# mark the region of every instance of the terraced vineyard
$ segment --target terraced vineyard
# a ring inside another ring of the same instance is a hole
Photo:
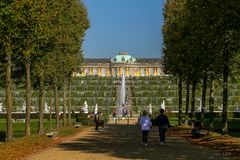
[[[173,111],[178,111],[178,95],[177,80],[168,76],[163,77],[127,77],[126,79],[127,97],[130,102],[131,100],[131,105],[136,111],[143,108],[147,108],[150,104],[154,109],[158,109],[163,101],[165,102],[165,106]],[[73,110],[80,110],[84,103],[84,101],[87,101],[90,112],[97,103],[99,108],[110,111],[114,107],[116,107],[116,103],[118,91],[118,86],[119,88],[121,82],[121,78],[99,77],[74,77],[71,87],[71,102]],[[230,111],[240,111],[240,107],[238,107],[240,104],[240,85],[232,81],[229,86],[229,99],[228,103]],[[24,108],[24,87],[19,87],[13,86],[13,112],[21,112]],[[220,83],[215,83],[215,104],[214,108],[217,112],[221,110],[221,97],[222,91]],[[32,91],[32,111],[38,111],[38,91]],[[196,110],[199,111],[201,93],[200,86],[198,86],[196,97]],[[2,88],[0,91],[0,102],[3,106],[3,111],[5,110],[4,99],[4,91]],[[45,95],[46,97],[46,105],[49,106],[52,93],[46,91]],[[183,84],[183,107],[185,104],[186,88]],[[64,105],[63,104],[62,97],[62,93],[60,90],[60,106]],[[208,110],[208,96],[206,106]],[[209,90],[206,91],[209,93]]]

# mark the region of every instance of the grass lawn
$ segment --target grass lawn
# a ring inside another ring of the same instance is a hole
[[[20,122],[16,121],[17,122],[13,122],[13,137],[16,138],[23,137],[25,133],[25,124],[24,122]],[[30,124],[31,124],[30,128],[31,130],[31,134],[36,134],[38,129],[38,119],[31,119]],[[0,131],[2,131],[6,132],[6,120],[4,119],[0,119]],[[50,130],[49,126],[50,124],[50,122],[49,121],[45,119],[44,122],[44,130]],[[55,128],[56,124],[55,120],[53,119],[51,124],[52,128]],[[62,122],[61,120],[60,123],[60,127],[62,123]]]

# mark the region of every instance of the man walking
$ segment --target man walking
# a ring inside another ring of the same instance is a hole
[[[159,134],[160,140],[160,144],[163,145],[165,141],[165,133],[166,131],[170,126],[168,118],[164,113],[164,109],[160,109],[160,113],[157,117],[156,120],[156,122],[159,128]]]

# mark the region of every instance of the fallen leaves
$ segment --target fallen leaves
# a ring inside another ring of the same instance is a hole
[[[233,137],[228,135],[223,135],[216,133],[213,132],[209,133],[205,136],[197,139],[193,139],[191,135],[191,131],[190,127],[180,126],[179,127],[175,127],[169,130],[168,133],[171,137],[172,136],[180,138],[183,138],[187,140],[192,142],[194,144],[205,146],[214,149],[219,150],[223,153],[227,153],[231,155],[232,158],[240,158],[240,138]]]
[[[78,132],[82,130],[83,129],[77,129],[74,127],[65,127],[67,128],[62,128],[57,131],[59,131],[59,135],[57,137],[53,138],[48,138],[47,136],[43,135],[41,136],[37,135],[33,135],[25,137],[19,138],[11,142],[0,144],[0,159],[9,160],[20,160],[27,156],[36,152],[40,150],[51,146],[55,144],[60,142],[60,141],[68,136],[71,136]]]

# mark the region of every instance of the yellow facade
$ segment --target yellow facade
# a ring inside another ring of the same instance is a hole
[[[81,66],[81,70],[78,72],[73,73],[73,76],[98,76],[107,77],[105,76],[121,77],[124,71],[126,77],[132,76],[130,77],[149,76],[162,76],[163,74],[161,59],[159,58],[141,58],[137,59],[133,57],[126,52],[120,52],[119,54],[109,59],[85,59],[83,64]]]

